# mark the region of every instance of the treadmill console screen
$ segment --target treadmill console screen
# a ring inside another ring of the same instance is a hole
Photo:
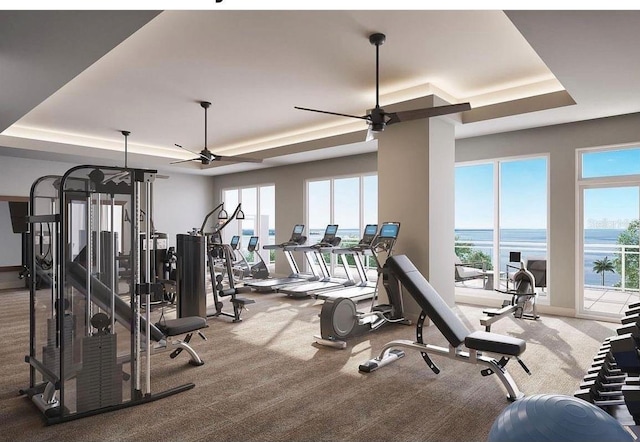
[[[291,241],[295,242],[301,238],[305,226],[301,224],[299,224],[294,226],[291,238]]]
[[[379,237],[382,238],[391,238],[396,239],[398,235],[400,224],[398,223],[384,223],[381,228]]]
[[[332,242],[335,237],[338,229],[338,225],[328,225],[325,231],[324,236],[322,241],[325,242]]]
[[[251,248],[255,249],[258,243],[259,238],[256,236],[251,236],[248,245],[249,248]]]
[[[359,242],[362,244],[370,244],[373,240],[374,239],[377,232],[377,228],[378,228],[377,224],[368,224],[365,228],[362,240]]]
[[[230,242],[230,246],[233,248],[235,248],[238,246],[240,239],[240,237],[236,235],[234,235],[231,240]]]

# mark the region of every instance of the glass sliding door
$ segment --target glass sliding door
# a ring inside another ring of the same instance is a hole
[[[222,193],[222,200],[224,203],[224,207],[228,214],[230,215],[240,201],[239,193],[239,189],[225,189]],[[228,244],[230,243],[232,237],[236,235],[240,235],[240,221],[236,220],[232,220],[222,232],[222,239],[223,243]],[[213,214],[216,216],[218,214]]]
[[[362,236],[366,224],[377,224],[377,201],[378,197],[377,186],[377,175],[359,175],[355,176],[337,177],[307,181],[306,195],[308,236],[308,244],[315,244],[321,239],[327,224],[338,224],[337,236],[341,238],[341,247],[346,247],[357,244]],[[325,261],[330,264],[330,272],[337,277],[342,277],[345,273],[342,264],[334,254],[325,254]],[[372,266],[375,278],[376,263],[368,261],[366,266]],[[347,262],[352,267],[354,257],[348,257]]]
[[[261,186],[259,189],[259,216],[258,220],[259,230],[257,233],[260,239],[261,246],[275,244],[275,186],[271,185],[269,186]],[[264,251],[262,258],[270,264],[275,263],[275,250],[268,251]]]
[[[245,220],[234,220],[229,223],[222,232],[223,242],[228,244],[233,236],[237,235],[241,237],[241,248],[246,249],[250,236],[258,236],[260,245],[275,244],[275,185],[261,185],[251,187],[224,189],[222,193],[222,199],[226,211],[231,215],[240,202],[245,216]],[[268,264],[273,264],[275,255],[272,250],[269,254],[260,252],[263,258]],[[258,261],[258,257],[247,253],[247,260],[251,263]]]
[[[492,278],[490,282],[488,276],[493,269],[494,237],[496,219],[495,214],[495,168],[494,163],[478,164],[457,166],[455,170],[455,243],[456,265],[454,269],[457,293],[474,295],[473,290],[482,295],[489,294],[493,289]]]
[[[363,219],[363,224],[377,224],[378,220],[378,175],[368,175],[362,177],[362,197]]]
[[[338,235],[341,239],[340,247],[347,247],[352,246],[358,243],[361,236],[360,204],[361,200],[360,195],[360,177],[351,177],[347,178],[338,178],[333,180],[333,188],[334,224],[338,224]],[[341,259],[334,254],[325,254],[325,261],[331,265],[332,273],[335,277],[346,277],[343,265]]]
[[[582,217],[581,252],[582,263],[580,276],[582,292],[580,309],[582,313],[600,316],[605,315],[619,316],[623,313],[627,305],[638,300],[638,220],[640,216],[640,186],[585,187],[582,191],[582,201],[583,213]]]
[[[607,148],[584,149],[577,152],[578,173],[577,184],[579,207],[577,221],[578,225],[577,288],[578,296],[577,305],[578,313],[585,316],[618,318],[630,303],[640,300],[638,283],[639,267],[638,230],[640,222],[640,148],[636,146],[615,146]]]
[[[542,302],[548,302],[547,263],[548,252],[547,241],[548,213],[548,157],[543,157],[497,160],[485,163],[456,165],[455,180],[455,251],[457,264],[455,268],[456,293],[460,295],[497,297],[504,298],[503,293],[498,293],[494,289],[506,289],[509,274],[514,274],[522,261],[526,267],[536,267],[539,271],[536,281]],[[510,263],[511,252],[519,253],[520,259]]]
[[[257,200],[258,190],[255,186],[250,188],[245,188],[241,189],[241,193],[242,209],[245,215],[245,219],[241,221],[241,244],[246,246],[249,242],[249,238],[252,236],[257,235],[258,231],[257,227],[258,202]]]
[[[542,302],[547,301],[547,226],[548,215],[547,208],[547,158],[532,158],[500,162],[500,193],[499,245],[498,266],[503,281],[507,278],[509,273],[515,272],[523,264],[528,268],[536,267],[537,272],[532,272],[536,278],[539,296],[537,301]],[[520,262],[511,262],[512,251],[520,255]]]
[[[327,225],[331,223],[331,184],[330,180],[322,180],[308,182],[307,191],[307,229],[308,235],[307,244],[313,244],[319,242],[322,237]]]

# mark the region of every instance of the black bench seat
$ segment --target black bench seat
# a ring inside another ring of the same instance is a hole
[[[188,317],[166,320],[156,323],[155,326],[163,332],[166,336],[170,337],[184,334],[196,331],[208,327],[206,319],[198,316],[191,316],[193,317]]]
[[[464,342],[466,347],[473,350],[491,352],[511,356],[518,356],[524,352],[526,348],[526,341],[521,339],[489,332],[481,331],[474,331],[465,338]]]

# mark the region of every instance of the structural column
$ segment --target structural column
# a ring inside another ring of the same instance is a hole
[[[406,254],[450,306],[454,305],[454,190],[455,142],[454,120],[449,117],[436,117],[429,119],[424,119],[390,125],[378,137],[378,196],[379,200],[378,221],[399,221],[401,225],[399,237],[395,249],[395,254]],[[427,107],[444,104],[438,97],[431,96],[385,107],[386,112]],[[407,318],[415,319],[421,310],[409,294],[405,294],[403,299]]]

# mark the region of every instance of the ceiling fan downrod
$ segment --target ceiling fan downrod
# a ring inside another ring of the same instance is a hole
[[[128,168],[127,160],[128,156],[128,146],[127,139],[131,132],[129,131],[121,131],[122,134],[125,138],[125,142],[124,159],[125,159],[124,163],[124,167],[127,168]]]
[[[379,52],[379,48],[386,40],[386,36],[381,33],[374,33],[369,36],[369,40],[371,44],[376,46],[376,108],[379,108]]]
[[[205,109],[204,116],[205,121],[204,130],[204,150],[206,151],[208,150],[207,143],[208,139],[207,130],[208,126],[207,121],[207,113],[208,109],[211,105],[211,102],[203,101],[200,102],[201,107]]]

